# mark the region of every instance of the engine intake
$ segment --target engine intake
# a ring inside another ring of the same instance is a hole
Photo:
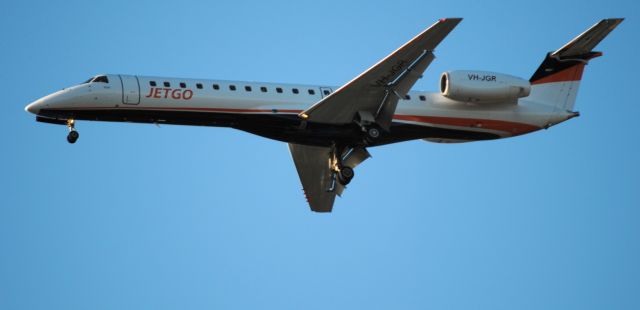
[[[530,95],[531,87],[529,81],[513,76],[504,74],[480,71],[451,71],[442,73],[440,81],[440,89],[443,96],[454,100],[467,102],[486,103],[493,103],[512,102],[520,98]]]

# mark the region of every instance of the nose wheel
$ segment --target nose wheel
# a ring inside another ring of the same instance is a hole
[[[67,127],[69,128],[69,132],[67,136],[67,141],[71,144],[75,143],[79,137],[79,133],[75,130],[74,122],[75,123],[73,119],[69,119],[68,121],[67,119]]]

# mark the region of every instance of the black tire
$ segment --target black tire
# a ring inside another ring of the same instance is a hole
[[[75,131],[70,131],[67,137],[67,141],[72,144],[76,142],[79,137],[79,133],[78,132],[74,130]]]
[[[353,169],[349,167],[342,167],[340,170],[339,175],[338,173],[340,183],[344,185],[347,185],[353,178],[355,174]]]
[[[369,139],[376,139],[380,137],[380,133],[381,134],[379,129],[375,127],[372,127],[367,129],[367,135]]]
[[[344,178],[351,179],[354,177],[354,171],[352,168],[348,167],[342,167],[340,171],[341,174]]]

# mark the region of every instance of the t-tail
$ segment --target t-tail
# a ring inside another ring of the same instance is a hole
[[[603,55],[593,50],[606,36],[622,22],[624,18],[612,18],[602,20],[584,32],[556,51],[548,54],[540,66],[530,79],[532,87],[531,94],[527,97],[532,101],[553,106],[557,112],[567,112],[577,115],[573,111],[579,86],[585,66],[592,59]]]

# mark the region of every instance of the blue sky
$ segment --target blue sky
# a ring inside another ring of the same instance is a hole
[[[3,87],[1,122],[5,141],[0,157],[0,309],[245,309],[249,308],[298,309],[355,308],[388,309],[640,309],[640,163],[637,92],[638,4],[634,1],[503,1],[257,2],[66,1],[61,3],[12,1],[0,10],[0,77]],[[35,99],[99,73],[115,73],[338,85],[351,79],[441,17],[466,18],[437,49],[437,57],[414,89],[435,90],[440,72],[453,69],[476,69],[503,72],[528,78],[548,53],[604,17],[628,18],[599,47],[606,55],[591,62],[586,71],[576,105],[582,116],[551,129],[512,139],[456,145],[442,145],[416,141],[371,149],[373,158],[358,168],[357,177],[329,215],[310,213],[285,144],[229,129],[83,122],[77,125],[82,137],[75,146],[65,143],[66,128],[37,122],[23,107]]]

